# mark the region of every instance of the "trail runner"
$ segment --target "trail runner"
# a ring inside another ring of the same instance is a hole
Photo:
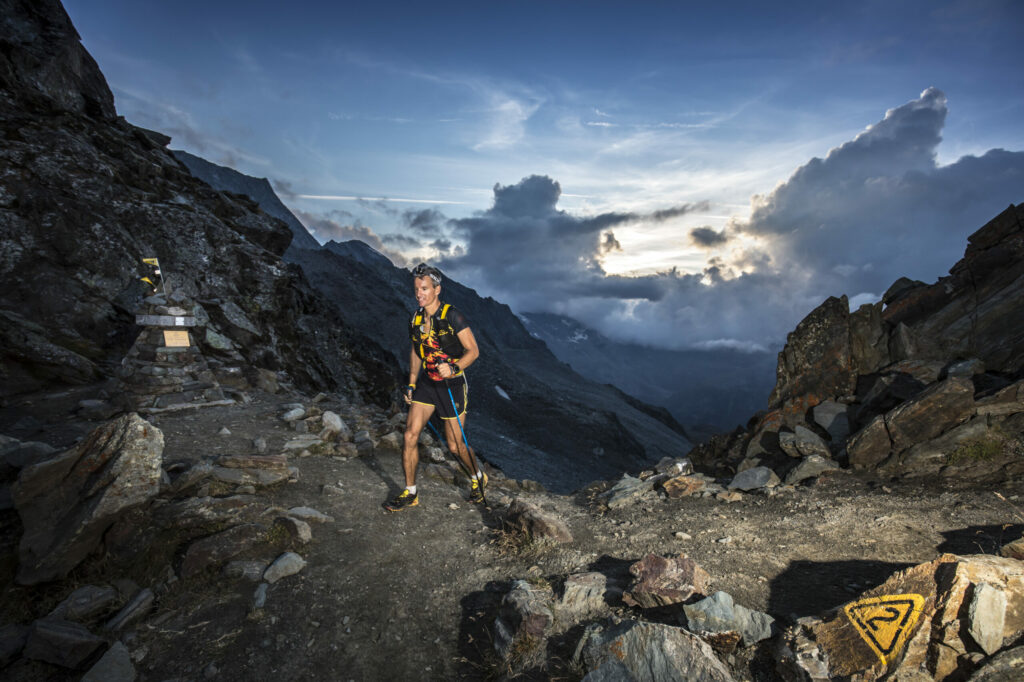
[[[441,419],[449,450],[457,455],[471,476],[471,500],[477,504],[483,501],[487,477],[476,464],[476,455],[467,446],[460,430],[466,427],[468,396],[468,385],[464,372],[480,356],[477,343],[465,317],[453,307],[440,301],[441,277],[439,270],[422,263],[413,270],[415,296],[419,307],[410,324],[411,349],[409,382],[404,397],[409,407],[403,447],[403,465],[406,487],[383,505],[386,510],[395,512],[419,504],[416,482],[416,471],[419,459],[418,444],[420,433],[436,410]],[[453,398],[458,410],[458,419],[452,405]]]

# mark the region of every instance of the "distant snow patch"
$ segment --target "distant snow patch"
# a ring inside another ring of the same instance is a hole
[[[582,330],[578,329],[574,331],[573,336],[568,339],[570,343],[576,343],[587,340],[588,336],[586,332]]]
[[[510,397],[505,390],[502,389],[499,385],[495,385],[495,389],[499,396],[500,396],[506,400],[512,401]]]

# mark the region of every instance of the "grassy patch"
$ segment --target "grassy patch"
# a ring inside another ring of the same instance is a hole
[[[530,533],[517,527],[506,527],[495,531],[492,538],[491,543],[495,548],[500,556],[517,558],[530,561],[535,560],[547,554],[557,546],[556,542],[549,538],[537,538]]]
[[[1003,454],[1005,441],[999,437],[991,436],[962,443],[951,453],[949,460],[952,465],[967,465],[990,461]]]

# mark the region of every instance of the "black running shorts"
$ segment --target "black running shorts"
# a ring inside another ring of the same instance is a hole
[[[464,375],[445,381],[434,382],[425,376],[421,376],[419,382],[413,392],[412,399],[413,403],[426,405],[434,407],[437,413],[442,419],[451,420],[457,418],[452,404],[452,398],[458,408],[458,413],[460,418],[464,415],[468,406],[468,384]]]

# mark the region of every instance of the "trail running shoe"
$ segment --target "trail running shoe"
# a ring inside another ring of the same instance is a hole
[[[384,509],[393,512],[418,505],[418,494],[411,494],[408,489],[403,489],[398,495],[383,504]]]
[[[482,472],[482,479],[470,478],[471,488],[470,500],[474,503],[478,504],[484,502],[484,490],[488,482],[487,474]]]

